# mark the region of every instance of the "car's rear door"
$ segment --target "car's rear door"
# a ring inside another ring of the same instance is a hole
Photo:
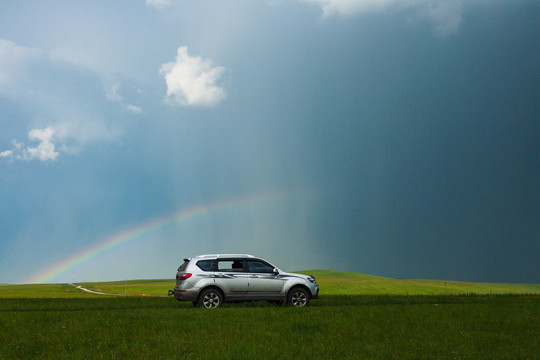
[[[225,297],[229,299],[242,298],[247,295],[248,287],[248,275],[244,270],[243,260],[239,259],[218,259],[215,273],[215,282],[225,291]]]

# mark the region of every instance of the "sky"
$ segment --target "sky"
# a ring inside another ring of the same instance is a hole
[[[0,283],[44,283],[173,278],[183,258],[212,253],[249,253],[266,259],[284,270],[335,269],[389,277],[491,282],[540,283],[540,2],[530,0],[273,0],[189,1],[185,0],[87,1],[0,1]]]

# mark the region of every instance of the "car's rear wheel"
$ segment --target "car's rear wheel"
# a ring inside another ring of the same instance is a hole
[[[291,289],[288,295],[287,300],[287,304],[291,306],[298,307],[302,307],[309,306],[310,300],[310,295],[307,290],[301,287],[296,287],[292,289]]]
[[[223,303],[223,296],[219,290],[211,288],[212,289],[207,289],[201,292],[198,299],[198,303],[200,307],[209,308],[216,308],[220,307]]]

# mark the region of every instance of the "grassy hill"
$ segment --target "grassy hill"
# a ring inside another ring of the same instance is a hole
[[[311,270],[298,272],[315,276],[320,287],[320,296],[329,295],[419,295],[500,294],[540,294],[540,284],[507,284],[462,282],[438,280],[396,279],[343,271],[323,270]],[[121,295],[136,296],[166,296],[168,290],[173,289],[175,282],[172,278],[161,280],[133,280],[127,281],[76,283],[90,290]],[[84,292],[69,284],[28,284],[26,285],[1,285],[0,290],[0,298],[56,298],[89,297],[104,296]]]
[[[437,280],[405,279],[397,279],[381,277],[351,272],[326,270],[311,270],[309,271],[300,271],[300,273],[309,274],[315,276],[321,290],[321,294],[336,295],[432,295],[489,294],[529,294],[540,293],[540,284],[508,284],[464,282]]]

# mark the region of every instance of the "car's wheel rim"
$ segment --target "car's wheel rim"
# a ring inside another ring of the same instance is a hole
[[[302,307],[306,305],[307,301],[307,296],[303,293],[304,292],[298,291],[294,293],[291,299],[292,305],[296,307]]]
[[[216,308],[220,305],[220,301],[219,296],[215,293],[209,293],[205,295],[203,299],[203,303],[205,308]]]

